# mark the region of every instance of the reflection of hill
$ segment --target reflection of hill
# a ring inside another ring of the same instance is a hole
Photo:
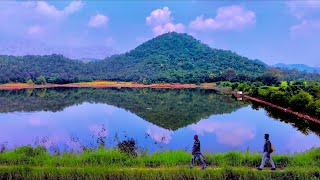
[[[40,89],[28,90],[6,91],[0,91],[0,112],[9,112],[22,111],[26,112],[35,111],[60,111],[67,107],[85,102],[100,103],[104,103],[125,109],[152,123],[167,129],[175,130],[179,128],[196,122],[213,114],[231,113],[245,105],[237,102],[229,96],[221,95],[212,90],[196,89],[132,89],[128,88],[116,89],[69,88],[55,88],[53,89]]]
[[[290,124],[304,134],[308,134],[311,132],[313,132],[319,136],[320,136],[320,126],[317,124],[313,122],[295,116],[295,115],[287,113],[285,113],[282,111],[278,109],[262,104],[256,102],[252,102],[252,107],[253,109],[257,109],[261,108],[265,109],[269,117],[273,118],[282,122],[284,122]]]

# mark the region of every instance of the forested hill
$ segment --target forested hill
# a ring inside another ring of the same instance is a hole
[[[4,55],[0,56],[0,83],[11,82],[24,82],[31,81],[39,83],[46,81],[50,83],[66,83],[83,81],[100,80],[135,81],[146,83],[176,82],[183,83],[197,83],[228,80],[229,81],[259,81],[273,83],[279,80],[306,79],[320,79],[319,75],[310,74],[293,70],[283,70],[269,67],[259,60],[251,60],[247,58],[230,51],[213,49],[190,36],[186,34],[180,34],[172,32],[161,35],[146,42],[131,51],[124,54],[115,55],[99,61],[84,62],[79,60],[72,60],[56,54],[43,56],[36,56],[32,55],[24,56],[8,56]]]
[[[256,77],[260,75],[266,71],[266,66],[260,63],[238,55],[230,51],[215,49],[213,49],[190,36],[186,34],[180,34],[173,32],[164,34],[148,41],[129,52],[121,55],[116,55],[94,64],[97,75],[101,77],[102,79],[106,77],[113,79],[118,79],[127,81],[131,80],[136,81],[146,81],[150,83],[162,81],[171,82],[194,83],[212,81],[212,79],[224,79],[231,80],[237,76]]]

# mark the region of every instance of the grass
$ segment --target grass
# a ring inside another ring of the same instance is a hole
[[[118,83],[114,81],[93,81],[91,82],[81,82],[76,84],[89,85],[114,85]]]
[[[9,166],[11,167],[5,166],[0,168],[0,174],[2,175],[2,179],[30,179],[34,180],[39,179],[138,179],[142,180],[147,179],[229,179],[248,179],[252,180],[257,179],[286,179],[290,180],[299,179],[307,179],[305,180],[319,179],[320,170],[316,168],[305,170],[301,168],[291,168],[281,171],[259,171],[244,167],[239,167],[209,168],[205,170],[191,169],[178,167],[150,168],[115,168],[93,167],[80,168],[78,167],[73,168],[71,167],[43,167]]]
[[[158,152],[151,154],[147,152],[142,152],[134,157],[121,152],[116,148],[112,148],[108,149],[102,148],[91,150],[87,150],[79,154],[70,152],[65,152],[53,154],[48,153],[46,149],[40,146],[36,147],[27,146],[23,146],[12,150],[5,150],[0,153],[0,179],[271,179],[319,179],[320,175],[320,148],[314,148],[308,151],[291,155],[287,154],[283,155],[275,154],[272,156],[279,170],[275,171],[266,170],[261,172],[254,169],[260,164],[261,158],[261,154],[255,153],[243,152],[211,153],[205,154],[208,167],[206,170],[192,169],[187,168],[191,158],[191,154],[184,151],[170,151]]]
[[[8,150],[0,153],[0,165],[4,165],[8,166],[13,165],[49,166],[61,167],[86,166],[97,166],[140,167],[151,167],[172,166],[189,165],[191,158],[191,154],[184,151],[172,151],[156,152],[151,154],[147,152],[141,152],[135,157],[126,154],[121,152],[116,148],[112,148],[108,149],[102,148],[91,150],[87,150],[79,154],[71,152],[64,152],[57,154],[51,154],[44,148],[40,146],[35,147],[27,146],[23,146],[12,150]],[[210,153],[204,154],[206,158],[206,163],[210,166],[219,167],[217,166],[246,167],[255,167],[261,163],[261,154],[257,153],[231,151],[224,153]],[[271,156],[275,162],[277,167],[320,167],[320,148],[313,148],[308,151],[291,155],[287,154],[275,154]]]
[[[32,84],[22,83],[7,83],[5,84],[0,84],[0,86],[6,86],[15,87],[28,86],[32,86]]]

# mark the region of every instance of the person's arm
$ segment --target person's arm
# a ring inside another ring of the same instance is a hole
[[[267,141],[267,157],[270,157],[271,148],[271,144],[270,141]]]
[[[196,154],[195,153],[196,149],[196,143],[193,144],[192,155]]]

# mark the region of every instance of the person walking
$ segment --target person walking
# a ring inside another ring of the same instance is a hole
[[[272,145],[269,139],[269,134],[265,134],[264,139],[265,137],[265,142],[263,150],[263,153],[261,165],[258,167],[257,168],[258,170],[262,170],[265,164],[266,160],[269,160],[272,166],[273,167],[269,170],[276,170],[275,164],[274,163],[271,157],[271,154],[273,151],[274,150]]]
[[[203,159],[203,155],[201,154],[200,147],[200,142],[198,138],[198,135],[194,135],[194,141],[195,139],[192,151],[192,160],[190,166],[191,169],[194,165],[196,159],[199,159],[201,161],[202,165],[202,169],[205,169],[206,168],[206,164]]]

